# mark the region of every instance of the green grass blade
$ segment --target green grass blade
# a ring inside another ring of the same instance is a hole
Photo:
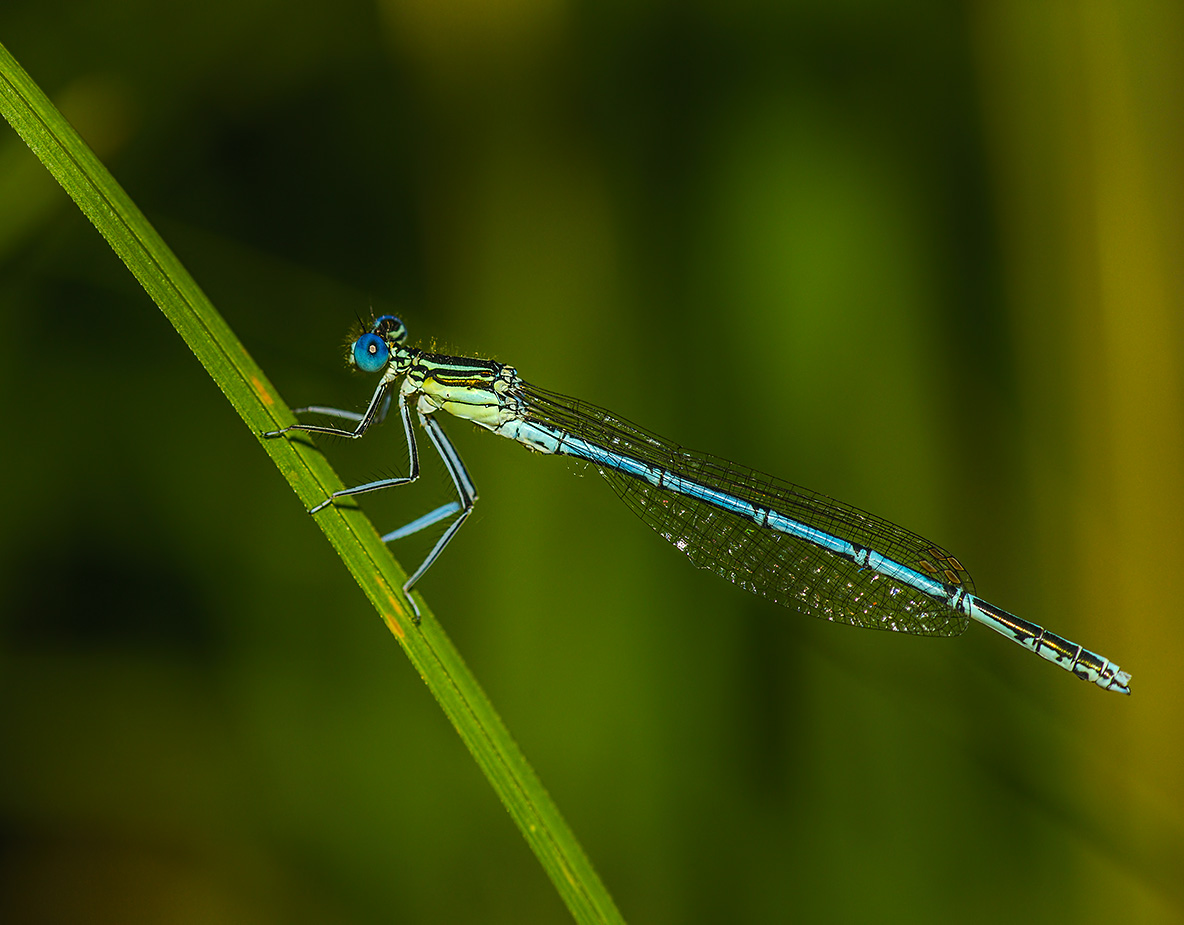
[[[424,603],[422,626],[414,626],[400,588],[406,576],[361,510],[331,506],[317,515],[316,520],[440,704],[522,832],[576,919],[581,922],[621,922],[620,915],[574,836],[457,651]],[[86,144],[8,52],[0,44],[0,111],[104,237],[167,317],[252,431],[258,434],[293,422],[290,410],[179,261]],[[304,441],[260,440],[307,508],[343,485],[321,454]]]

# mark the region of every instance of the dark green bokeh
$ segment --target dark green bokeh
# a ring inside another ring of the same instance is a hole
[[[5,3],[0,38],[68,114],[167,239],[289,401],[361,406],[373,382],[344,371],[344,342],[355,317],[396,311],[421,343],[512,362],[531,381],[605,405],[685,444],[730,456],[882,514],[957,551],[987,598],[1105,653],[1136,674],[1132,699],[1102,694],[977,628],[958,641],[912,639],[831,626],[770,605],[691,567],[636,520],[595,475],[446,422],[482,492],[476,515],[421,586],[632,921],[1060,920],[1126,913],[1157,922],[1180,912],[1181,696],[1172,676],[1181,633],[1156,588],[1182,553],[1180,324],[1178,147],[1178,22],[1166,7],[1032,14],[1023,5],[438,3],[94,3]],[[0,541],[2,903],[11,921],[558,921],[567,913],[472,761],[314,525],[163,317],[10,130],[0,138],[0,386],[7,397]],[[386,426],[358,445],[324,444],[349,483],[398,470],[405,462],[397,430]],[[441,503],[448,485],[432,462],[426,485],[365,502],[379,528],[391,528]],[[411,566],[423,544],[395,550]]]

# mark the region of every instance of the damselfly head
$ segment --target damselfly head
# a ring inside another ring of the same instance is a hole
[[[407,330],[401,319],[392,315],[384,315],[376,319],[368,326],[360,325],[351,332],[347,345],[347,361],[355,368],[368,373],[378,372],[390,359],[392,345],[404,344],[407,337]]]

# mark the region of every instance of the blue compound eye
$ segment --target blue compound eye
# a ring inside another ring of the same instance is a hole
[[[352,350],[352,357],[354,365],[364,372],[371,373],[379,371],[388,362],[390,355],[389,347],[384,339],[373,333],[367,333],[362,335],[354,342]]]
[[[407,337],[407,331],[401,319],[392,315],[385,315],[375,320],[372,332],[386,339],[399,343],[404,343]]]

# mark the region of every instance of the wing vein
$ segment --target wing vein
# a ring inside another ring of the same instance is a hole
[[[885,574],[855,564],[847,558],[801,538],[759,525],[748,516],[600,464],[596,466],[624,502],[649,526],[689,557],[692,563],[775,602],[827,620],[865,627],[920,635],[953,636],[965,631],[969,619],[944,602]],[[593,444],[638,461],[653,470],[671,473],[721,492],[760,509],[768,509],[860,547],[870,548],[891,560],[940,581],[949,592],[962,587],[973,594],[973,581],[954,557],[930,541],[871,514],[767,474],[717,457],[683,448],[592,404],[522,383],[519,398],[524,419],[560,429]]]

